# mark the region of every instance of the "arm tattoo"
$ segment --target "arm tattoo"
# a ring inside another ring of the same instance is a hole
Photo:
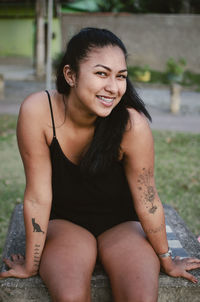
[[[153,175],[152,171],[150,169],[146,170],[144,167],[142,170],[142,173],[139,177],[137,181],[138,185],[138,189],[140,190],[142,195],[142,199],[145,204],[146,208],[147,208],[149,213],[153,214],[156,212],[157,208],[158,207],[154,204],[155,200],[156,193],[154,188],[150,183],[150,181]]]
[[[147,235],[148,234],[154,234],[160,232],[165,228],[165,224],[161,224],[160,226],[154,229],[149,229],[145,231]]]
[[[40,260],[40,256],[37,255],[40,255],[39,251],[40,245],[36,244],[35,243],[34,252],[34,258],[33,263],[34,261],[34,266],[38,271]]]
[[[40,225],[39,224],[35,222],[35,218],[32,218],[33,232],[42,232],[44,235],[44,233],[41,229]]]

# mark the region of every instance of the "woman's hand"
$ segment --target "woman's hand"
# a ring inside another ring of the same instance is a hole
[[[180,259],[180,257],[178,256],[174,258],[170,266],[170,267],[165,266],[165,268],[163,264],[162,267],[164,268],[164,272],[170,276],[175,277],[182,277],[187,279],[193,282],[193,283],[197,283],[199,281],[191,274],[187,272],[194,269],[200,268],[200,259],[194,258],[188,258]]]
[[[11,255],[11,259],[13,260],[8,259],[4,259],[4,263],[9,267],[9,270],[4,272],[0,272],[0,279],[5,278],[11,277],[20,278],[27,278],[33,276],[37,274],[37,272],[28,272],[25,266],[25,260],[23,256],[19,254]]]

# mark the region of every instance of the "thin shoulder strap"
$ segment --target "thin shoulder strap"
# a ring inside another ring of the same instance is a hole
[[[50,109],[52,122],[53,130],[53,137],[56,137],[55,125],[54,120],[53,112],[51,100],[49,92],[46,90],[45,91],[47,94],[49,102]]]

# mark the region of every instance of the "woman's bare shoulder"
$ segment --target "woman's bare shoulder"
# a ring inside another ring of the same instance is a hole
[[[22,103],[20,109],[20,113],[25,113],[33,115],[36,113],[40,115],[46,108],[48,103],[47,102],[47,95],[45,91],[41,91],[30,94],[26,97]]]
[[[148,128],[149,128],[149,123],[146,117],[143,113],[139,112],[132,108],[130,108],[128,109],[129,115],[129,121],[127,125],[126,132],[135,132],[144,130]]]
[[[129,113],[129,120],[127,125],[126,130],[124,133],[121,145],[121,147],[124,153],[129,153],[129,151],[133,152],[132,148],[133,150],[137,146],[143,145],[144,140],[146,143],[148,142],[152,143],[152,133],[147,119],[143,113],[138,112],[134,109],[128,109]]]
[[[46,128],[47,130],[49,123],[50,125],[50,114],[47,94],[44,90],[39,92],[33,93],[26,97],[22,103],[20,109],[18,118],[17,129],[17,134],[18,138],[22,137],[26,137],[26,139],[29,134],[33,137],[35,136],[38,137],[45,137],[46,135]]]

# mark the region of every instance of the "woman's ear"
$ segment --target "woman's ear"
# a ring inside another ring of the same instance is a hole
[[[70,87],[74,87],[75,85],[76,78],[75,77],[75,73],[71,70],[70,65],[65,65],[63,69],[63,73],[66,81]]]

